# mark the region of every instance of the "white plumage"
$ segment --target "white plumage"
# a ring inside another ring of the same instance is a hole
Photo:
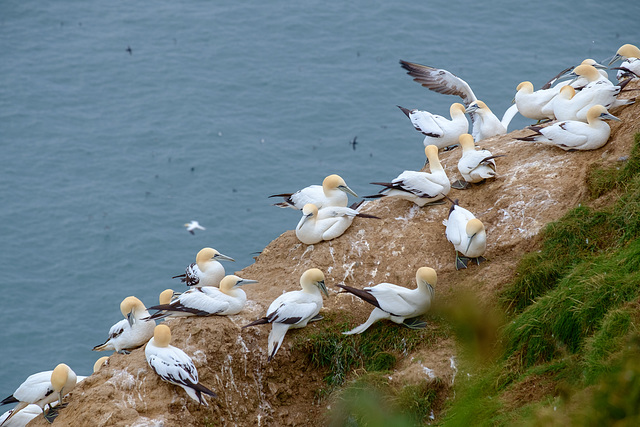
[[[239,313],[244,308],[246,301],[246,293],[239,287],[248,284],[258,282],[254,280],[244,279],[234,275],[227,275],[222,280],[218,288],[209,286],[193,288],[177,296],[166,303],[151,307],[148,309],[159,310],[149,317],[156,320],[168,317],[202,316],[219,315],[231,315]]]
[[[381,185],[385,187],[377,195],[369,196],[365,198],[394,197],[410,201],[422,207],[429,203],[440,200],[448,194],[451,188],[449,180],[438,158],[438,148],[434,145],[430,145],[425,148],[425,153],[427,157],[431,173],[416,171],[404,171],[390,183],[379,182],[371,183],[375,185]]]
[[[606,144],[610,135],[610,126],[604,121],[605,119],[620,120],[612,115],[602,105],[597,105],[590,108],[587,114],[587,123],[579,121],[568,121],[556,122],[550,126],[544,127],[532,126],[528,128],[532,130],[537,134],[526,137],[518,138],[518,140],[539,142],[549,145],[554,145],[565,150],[591,150],[599,148]]]
[[[424,146],[435,145],[440,149],[457,144],[459,135],[468,132],[469,125],[465,113],[465,107],[459,103],[453,103],[450,108],[450,113],[451,119],[425,111],[415,109],[411,110],[398,106],[411,121],[415,129],[425,135],[423,142]]]
[[[358,210],[345,207],[334,207],[330,206],[319,209],[312,203],[305,205],[302,212],[302,216],[296,228],[295,232],[297,237],[302,243],[309,244],[314,244],[323,241],[335,239],[343,234],[350,226],[356,216],[372,218],[378,218],[373,216],[359,213]]]
[[[640,77],[640,50],[637,46],[630,44],[625,44],[619,48],[609,64],[611,65],[619,60],[623,61],[618,70],[616,77],[620,81],[624,80],[628,78],[636,79]]]
[[[182,387],[190,397],[201,404],[208,406],[203,394],[216,397],[215,393],[199,383],[198,372],[192,360],[185,352],[180,349],[170,345],[171,335],[169,327],[164,323],[155,327],[154,334],[145,347],[145,356],[148,364],[160,377],[163,381]]]
[[[0,426],[5,427],[25,427],[29,422],[42,413],[42,409],[38,406],[34,404],[29,404],[13,416],[12,417],[13,409],[9,410],[0,415]]]
[[[287,292],[281,295],[272,302],[267,310],[266,316],[244,326],[243,329],[250,326],[271,323],[272,328],[268,338],[268,361],[274,357],[281,346],[288,329],[305,327],[309,321],[315,320],[323,305],[322,292],[328,297],[328,293],[324,281],[324,274],[318,268],[312,268],[305,271],[300,278],[302,290]]]
[[[550,119],[554,119],[553,113],[544,109],[559,92],[560,87],[556,87],[548,89],[542,89],[535,91],[532,83],[528,81],[524,81],[519,84],[516,89],[515,102],[519,113],[525,117],[536,120]]]
[[[143,303],[137,297],[129,296],[123,300],[120,306],[122,314],[125,318],[112,326],[109,331],[109,336],[106,342],[93,348],[94,351],[99,351],[112,350],[119,353],[125,353],[129,350],[134,349],[143,345],[153,336],[153,332],[155,325],[154,321],[145,319],[149,317],[149,313]]]
[[[268,197],[283,197],[285,201],[274,204],[277,206],[285,208],[287,207],[299,210],[303,209],[304,205],[311,203],[315,204],[319,209],[329,206],[347,207],[348,203],[348,194],[358,197],[356,193],[348,187],[343,178],[335,174],[333,174],[326,177],[323,181],[322,186],[316,185],[312,185],[304,188],[294,193],[287,193],[272,195]]]
[[[486,249],[486,232],[483,223],[479,220],[469,211],[459,206],[456,201],[452,206],[449,213],[448,219],[442,222],[446,227],[445,231],[447,240],[451,242],[454,246],[456,254],[456,269],[466,268],[468,263],[469,259],[475,260],[478,264],[485,259],[482,256]],[[458,255],[462,253],[462,257]]]
[[[362,290],[343,285],[336,285],[375,306],[368,319],[365,323],[343,334],[349,335],[362,333],[378,320],[387,319],[399,324],[426,313],[431,306],[434,296],[434,287],[437,282],[437,275],[434,269],[427,267],[420,267],[416,273],[416,280],[417,286],[414,290],[388,283],[381,283],[372,287],[366,287]],[[414,328],[421,327],[415,321],[406,325]]]
[[[174,276],[171,278],[180,278],[182,282],[191,287],[204,286],[218,286],[220,282],[225,275],[225,269],[219,261],[235,261],[234,259],[223,254],[212,248],[207,247],[200,250],[196,257],[196,262],[189,265],[186,269],[185,274]]]
[[[184,224],[188,232],[194,235],[196,229],[201,230],[205,230],[207,229],[200,225],[198,221],[193,220],[188,223]]]
[[[464,134],[460,136],[459,141],[462,148],[462,155],[458,163],[458,169],[466,183],[478,183],[490,178],[495,178],[496,174],[496,169],[495,158],[501,156],[494,156],[489,150],[483,149],[477,149],[470,134]],[[462,189],[467,187],[464,183],[456,182],[454,188]]]

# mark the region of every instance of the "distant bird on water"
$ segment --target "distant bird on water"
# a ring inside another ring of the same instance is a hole
[[[349,143],[352,147],[354,151],[356,150],[357,140],[357,136],[355,136]]]
[[[126,50],[131,56],[132,54],[132,50],[130,46],[128,46]]]
[[[198,229],[199,230],[206,230],[206,228],[200,225],[198,221],[193,220],[188,223],[183,224],[185,228],[186,226],[187,231],[193,235],[195,235],[195,234],[194,230]]]

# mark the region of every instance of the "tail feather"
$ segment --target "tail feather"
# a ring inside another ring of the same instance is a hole
[[[382,218],[372,215],[363,213],[359,213],[355,215],[358,217],[369,218],[377,219],[381,219]]]
[[[9,396],[1,401],[0,404],[1,405],[9,404],[11,403],[15,403],[20,402],[12,395]]]
[[[268,198],[280,197],[284,197],[287,198],[291,196],[292,196],[293,193],[284,193],[280,194],[276,194],[268,196]]]
[[[355,288],[345,285],[335,284],[337,286],[367,302],[379,308],[379,304],[375,297],[368,292],[360,289]]]
[[[270,323],[267,317],[263,317],[263,318],[258,319],[246,325],[241,328],[242,329],[252,326],[253,326]]]
[[[398,105],[396,106],[409,118],[410,118],[411,110],[407,109]]]
[[[385,194],[379,194],[381,193],[367,196],[363,196],[364,199],[375,199],[385,197]]]
[[[172,279],[178,278],[182,278],[182,281],[185,281],[186,277],[186,273],[183,274],[174,276],[172,276]]]

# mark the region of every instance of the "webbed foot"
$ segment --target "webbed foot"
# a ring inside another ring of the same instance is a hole
[[[469,258],[458,256],[460,255],[456,254],[456,270],[465,269],[466,269],[469,261]]]
[[[406,319],[405,319],[403,323],[405,326],[411,329],[423,329],[427,326],[427,322],[417,317],[414,318]]]
[[[453,188],[459,190],[465,190],[470,188],[471,186],[469,183],[463,180],[457,180],[452,183],[451,184],[451,188]]]
[[[313,322],[322,320],[324,317],[322,315],[318,314],[318,315],[312,317],[308,322]]]

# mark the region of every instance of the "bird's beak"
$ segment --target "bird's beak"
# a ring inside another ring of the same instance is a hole
[[[312,215],[313,217],[313,213],[308,213],[310,214],[305,215],[303,218],[302,222],[300,226],[302,227],[307,221]]]
[[[619,54],[615,54],[611,59],[608,64],[609,66],[618,61],[622,59],[622,56]]]
[[[127,320],[131,328],[133,326],[135,319],[133,315],[133,310],[131,310],[127,315]]]
[[[465,251],[465,253],[467,253],[469,249],[473,239],[475,237],[477,233],[475,233],[470,237],[468,245]]]
[[[329,296],[328,291],[325,284],[324,280],[317,282],[317,284],[322,293],[324,293],[328,298]]]
[[[258,281],[257,280],[245,279],[241,279],[233,286],[235,287],[239,287],[247,284],[258,283]]]
[[[217,254],[212,258],[218,261],[230,261],[234,262],[236,261],[232,258],[223,254]]]
[[[340,190],[346,193],[353,195],[354,197],[358,197],[358,195],[346,185],[341,185],[337,187]]]
[[[473,104],[466,108],[465,113],[470,114],[478,110],[479,108],[477,104]]]
[[[609,119],[617,121],[621,121],[622,120],[618,118],[607,112],[608,113],[602,113],[600,116],[600,118],[605,119]]]
[[[607,69],[608,67],[602,64],[596,62],[592,65],[597,69]]]

